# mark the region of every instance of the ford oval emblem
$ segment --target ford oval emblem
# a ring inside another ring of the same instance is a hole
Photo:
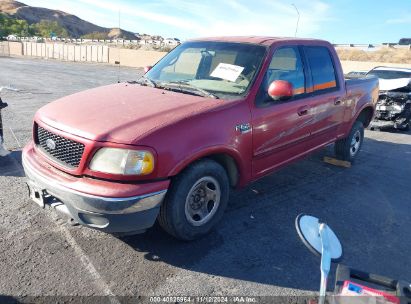
[[[54,140],[52,139],[47,139],[46,142],[45,141],[47,147],[51,150],[55,150],[56,148],[56,144]]]

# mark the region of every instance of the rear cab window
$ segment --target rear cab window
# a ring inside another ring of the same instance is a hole
[[[306,90],[309,92],[313,92],[318,93],[324,92],[334,91],[339,89],[338,83],[338,79],[336,73],[335,68],[331,54],[327,47],[319,46],[305,46],[304,51],[312,79],[312,86]]]

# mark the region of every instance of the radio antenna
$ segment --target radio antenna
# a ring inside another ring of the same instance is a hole
[[[297,7],[294,3],[290,4],[294,7],[297,13],[297,19],[295,33],[295,38],[297,35],[299,25],[300,15],[299,11]]]

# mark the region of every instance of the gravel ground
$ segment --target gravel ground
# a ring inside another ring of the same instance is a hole
[[[411,280],[411,267],[407,267],[411,253],[409,226],[411,219],[411,201],[409,189],[411,166],[411,134],[395,132],[367,132],[364,147],[356,163],[349,169],[331,166],[321,161],[323,156],[333,154],[329,148],[290,166],[239,191],[232,192],[228,209],[223,220],[212,234],[199,241],[187,243],[174,240],[156,226],[143,235],[119,238],[79,226],[71,226],[50,211],[41,209],[29,201],[21,165],[21,147],[30,139],[32,118],[36,110],[45,104],[62,96],[82,90],[122,80],[138,79],[140,70],[101,65],[67,63],[52,61],[0,58],[0,86],[13,85],[19,92],[3,92],[2,98],[10,104],[3,112],[4,117],[6,146],[13,152],[0,160],[0,296],[16,297],[69,296],[72,300],[79,296],[113,296],[110,302],[119,302],[121,296],[197,295],[292,296],[310,295],[319,289],[319,259],[311,254],[300,241],[295,231],[294,220],[299,213],[308,213],[324,219],[340,237],[345,251],[343,263],[367,271],[405,280]]]

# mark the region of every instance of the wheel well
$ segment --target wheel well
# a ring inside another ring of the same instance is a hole
[[[230,156],[226,154],[212,154],[214,155],[209,155],[205,157],[213,160],[220,164],[226,171],[229,179],[230,185],[230,186],[235,187],[237,184],[239,180],[239,172],[237,164],[235,160]]]
[[[361,121],[363,123],[364,127],[368,127],[369,123],[370,124],[373,114],[373,109],[370,107],[366,107],[368,108],[363,109],[359,115],[357,119],[357,121]]]

